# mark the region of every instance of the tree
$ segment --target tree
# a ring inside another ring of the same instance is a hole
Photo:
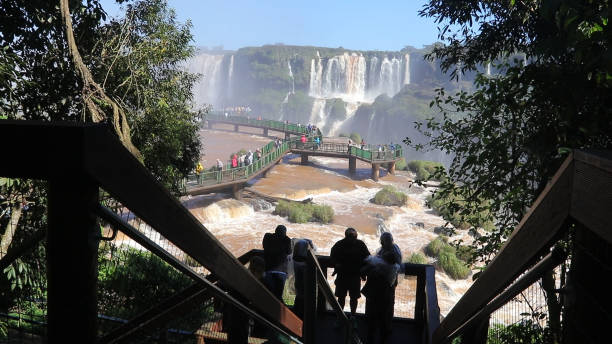
[[[609,56],[612,37],[612,30],[608,22],[610,10],[608,1],[545,0],[541,1],[523,0],[496,1],[430,0],[419,13],[423,16],[432,17],[441,25],[439,38],[447,44],[435,46],[427,58],[440,60],[442,69],[456,78],[463,72],[476,71],[492,61],[499,73],[490,77],[480,74],[476,80],[477,90],[473,93],[460,92],[453,95],[446,94],[444,89],[439,89],[431,105],[441,111],[441,118],[428,120],[417,127],[431,139],[427,147],[441,149],[454,156],[449,172],[450,180],[442,183],[439,192],[443,198],[450,200],[448,206],[474,228],[489,220],[495,220],[497,230],[475,241],[475,259],[488,263],[537,197],[570,151],[576,149],[610,149],[612,145],[612,98],[609,93],[612,83],[612,60]],[[491,214],[491,218],[483,218],[482,214]]]
[[[191,112],[192,88],[198,76],[184,71],[180,63],[194,54],[190,23],[181,24],[177,22],[174,10],[168,8],[166,0],[133,1],[126,5],[124,17],[112,20],[101,28],[102,36],[110,39],[98,43],[94,50],[95,55],[101,57],[96,61],[94,75],[100,81],[108,94],[126,109],[128,122],[132,130],[132,138],[135,145],[142,152],[145,166],[163,183],[175,193],[181,192],[181,180],[192,171],[199,158],[200,144],[198,133],[200,114]]]

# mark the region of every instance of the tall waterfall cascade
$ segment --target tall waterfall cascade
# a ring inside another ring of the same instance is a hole
[[[403,85],[410,84],[410,55],[398,56],[373,56],[368,59],[361,54],[355,53],[347,53],[327,58],[321,58],[318,50],[316,57],[311,60],[310,71],[309,95],[315,99],[310,118],[312,123],[323,129],[325,135],[334,135],[343,122],[349,119],[362,103],[371,103],[382,94],[392,97],[400,91]],[[341,98],[346,104],[346,119],[336,119],[334,123],[328,123],[328,118],[326,101],[335,98]]]
[[[227,83],[228,88],[223,88],[222,85],[225,81],[225,75],[231,80],[233,72],[233,55],[230,59],[230,66],[232,67],[227,74],[222,75],[222,67],[224,55],[201,54],[192,58],[186,66],[187,71],[200,74],[200,78],[193,88],[193,97],[196,107],[201,107],[210,104],[214,106],[220,105],[221,99],[223,95],[223,90],[230,92],[230,88],[231,82]]]

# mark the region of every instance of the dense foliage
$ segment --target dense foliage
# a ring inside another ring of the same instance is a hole
[[[371,202],[379,205],[392,206],[400,206],[405,205],[409,197],[404,193],[398,190],[392,186],[385,186],[375,194],[374,198],[371,199]]]
[[[417,160],[413,160],[407,163],[407,168],[416,174],[417,179],[425,181],[430,179],[434,180],[445,179],[444,166],[440,163],[431,161]]]
[[[612,29],[608,23],[610,9],[608,1],[547,0],[538,2],[517,0],[501,1],[431,0],[424,7],[420,15],[434,18],[441,24],[440,37],[446,44],[436,46],[428,57],[441,61],[441,67],[460,76],[461,72],[477,71],[479,65],[492,61],[496,65],[498,73],[489,77],[480,74],[476,79],[477,90],[473,93],[461,92],[450,94],[441,88],[431,105],[443,114],[443,119],[432,119],[420,125],[423,133],[430,137],[430,148],[440,149],[455,156],[449,170],[450,180],[442,183],[439,193],[452,213],[458,213],[475,227],[482,223],[481,213],[488,208],[495,217],[496,231],[475,241],[477,257],[487,263],[497,251],[571,150],[578,149],[612,149],[612,98],[610,94],[612,75],[609,53],[612,40]],[[526,56],[524,61],[515,60],[514,51]]]
[[[334,212],[330,206],[326,205],[319,205],[311,203],[290,202],[288,201],[280,200],[276,206],[273,214],[281,216],[287,216],[289,221],[295,223],[318,222],[326,224],[331,222],[333,220]]]
[[[449,222],[456,228],[465,230],[468,229],[474,234],[479,227],[486,231],[491,232],[495,230],[495,226],[493,216],[489,208],[489,202],[481,201],[479,208],[479,212],[473,212],[467,213],[456,208],[462,209],[467,203],[463,200],[456,197],[460,196],[440,192],[436,192],[427,198],[427,205],[433,209],[445,220]]]
[[[411,254],[407,261],[408,263],[417,264],[427,264],[427,260],[425,256],[419,252],[415,252]]]
[[[448,238],[441,236],[439,236],[428,244],[425,249],[425,253],[429,256],[437,259],[436,265],[451,277],[454,279],[465,279],[470,275],[471,271],[467,263],[457,257],[457,249],[448,243]]]

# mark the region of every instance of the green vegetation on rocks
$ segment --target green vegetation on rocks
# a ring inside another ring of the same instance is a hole
[[[416,264],[427,264],[427,260],[425,256],[419,252],[415,252],[413,253],[412,253],[407,262],[409,263]]]
[[[438,180],[445,179],[444,166],[440,163],[431,161],[419,160],[413,160],[408,162],[407,166],[412,172],[416,173],[417,179],[422,180],[431,180],[429,179]]]
[[[466,262],[457,257],[457,249],[448,243],[448,239],[444,236],[440,236],[428,244],[425,249],[426,254],[437,259],[436,265],[438,266],[453,279],[464,279],[468,277],[471,271]],[[462,246],[460,246],[460,256],[464,257]]]
[[[388,206],[401,206],[407,203],[408,197],[407,195],[391,186],[384,186],[383,189],[376,193],[375,197],[370,201],[376,204]]]
[[[395,166],[396,170],[406,170],[407,168],[407,163],[405,159],[403,157],[397,161]]]
[[[273,214],[281,216],[287,216],[289,221],[293,223],[319,222],[324,224],[329,223],[333,220],[334,213],[333,209],[328,205],[319,205],[311,203],[287,202],[289,201],[280,200],[275,208]]]
[[[350,139],[355,143],[361,143],[362,139],[361,135],[359,133],[353,132],[350,135]]]
[[[466,229],[473,227],[470,225],[474,224],[488,232],[492,232],[495,228],[492,215],[489,210],[487,202],[481,202],[481,211],[478,213],[472,213],[467,215],[462,212],[463,206],[465,202],[456,196],[449,195],[447,196],[436,192],[428,198],[427,205],[436,211],[444,219],[452,224],[455,228]]]

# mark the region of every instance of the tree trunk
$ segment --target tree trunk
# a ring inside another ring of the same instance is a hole
[[[8,251],[8,249],[11,244],[15,234],[21,215],[22,215],[23,207],[21,202],[16,202],[16,204],[12,207],[11,212],[10,219],[6,226],[4,233],[0,241],[0,260],[4,257]]]
[[[126,116],[124,111],[115,101],[108,97],[102,87],[96,83],[88,68],[84,63],[76,45],[69,8],[68,0],[59,0],[62,18],[65,28],[68,46],[77,74],[80,76],[83,83],[82,93],[85,104],[91,116],[92,122],[101,122],[107,118],[105,113],[97,103],[109,104],[111,106],[113,115],[112,122],[115,132],[125,147],[137,158],[142,161],[142,156],[138,149],[133,145],[130,135],[130,130]]]
[[[553,343],[560,343],[560,338],[561,328],[560,324],[561,310],[561,306],[555,292],[555,283],[554,274],[553,270],[547,272],[543,275],[541,279],[543,288],[546,294],[546,297],[548,309],[548,314],[549,324],[552,336]]]

